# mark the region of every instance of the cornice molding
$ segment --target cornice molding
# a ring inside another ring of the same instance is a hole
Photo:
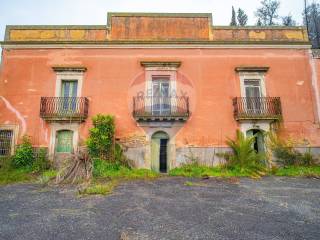
[[[2,42],[1,45],[3,49],[68,49],[66,48],[73,49],[131,49],[311,49],[311,44],[266,44],[230,44],[226,43],[222,44],[221,43],[209,44],[200,43],[188,44],[179,43],[173,44],[156,44],[154,43],[150,44],[146,43],[136,44],[124,43],[120,44],[100,43],[45,43],[47,44],[39,43],[23,43],[25,44],[18,43],[14,44],[12,43]]]
[[[87,68],[83,66],[52,66],[52,69],[56,72],[86,72],[87,70]]]
[[[265,72],[263,73],[268,72],[269,68],[270,67],[264,66],[239,66],[241,67],[236,67],[235,70],[237,72]]]
[[[181,61],[142,61],[140,62],[141,66],[148,68],[153,67],[164,67],[179,68],[181,65]]]

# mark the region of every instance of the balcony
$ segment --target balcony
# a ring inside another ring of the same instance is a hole
[[[41,97],[40,108],[40,116],[47,121],[51,122],[53,121],[68,122],[72,121],[73,122],[81,122],[85,121],[88,116],[89,99],[82,97]]]
[[[234,116],[237,121],[240,120],[280,120],[282,116],[281,102],[279,97],[247,97],[243,98],[237,97],[233,99],[234,112]]]
[[[149,97],[133,97],[133,114],[134,118],[138,121],[186,121],[189,117],[190,114],[189,109],[189,97],[155,97],[151,96]]]

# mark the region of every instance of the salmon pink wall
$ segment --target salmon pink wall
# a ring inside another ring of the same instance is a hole
[[[143,130],[138,127],[132,116],[132,97],[137,89],[144,87],[144,68],[140,65],[140,61],[150,59],[158,61],[171,59],[178,60],[182,63],[177,75],[178,88],[186,88],[189,95],[192,115],[176,135],[176,144],[180,146],[186,144],[202,146],[220,146],[225,145],[226,137],[233,137],[239,126],[233,116],[232,98],[240,95],[240,79],[234,68],[240,66],[270,66],[265,78],[267,95],[273,97],[281,97],[283,116],[282,128],[285,134],[298,138],[306,138],[315,146],[320,146],[320,134],[316,120],[308,50],[290,49],[121,49],[31,49],[3,50],[3,67],[0,82],[0,94],[4,98],[0,100],[0,124],[20,124],[20,135],[25,127],[26,133],[32,136],[36,145],[49,145],[50,126],[39,117],[40,96],[55,96],[56,73],[52,70],[52,66],[59,65],[79,65],[87,67],[84,77],[82,95],[90,99],[89,119],[81,125],[81,138],[86,138],[88,130],[91,126],[91,117],[99,113],[116,115],[117,137],[122,137],[133,134],[144,135]],[[318,75],[320,68],[318,60]]]

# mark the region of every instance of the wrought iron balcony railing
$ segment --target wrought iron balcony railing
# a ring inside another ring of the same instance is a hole
[[[189,98],[184,96],[185,97],[163,97],[146,96],[142,97],[133,97],[133,114],[134,118],[138,121],[170,121],[174,120],[181,121],[186,121],[190,115],[189,108]]]
[[[89,101],[86,97],[41,97],[40,110],[40,116],[44,119],[48,121],[84,121],[88,117],[88,113]]]
[[[277,120],[282,117],[281,102],[279,97],[245,97],[243,98],[239,97],[233,98],[234,114],[236,120],[257,119],[266,119]]]

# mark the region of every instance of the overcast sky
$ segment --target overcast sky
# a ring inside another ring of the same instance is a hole
[[[256,22],[254,15],[255,10],[260,4],[260,0],[1,0],[0,11],[0,38],[3,39],[6,25],[69,25],[67,24],[76,25],[101,25],[106,24],[107,16],[107,12],[113,11],[114,12],[208,12],[213,14],[213,25],[229,25],[231,17],[231,7],[234,6],[236,8],[240,7],[244,9],[249,16],[249,24],[252,25]],[[281,0],[281,4],[280,15],[286,15],[290,13],[300,25],[302,22],[303,0]],[[314,0],[308,0],[309,3]],[[320,0],[315,0],[316,2],[320,2]]]

